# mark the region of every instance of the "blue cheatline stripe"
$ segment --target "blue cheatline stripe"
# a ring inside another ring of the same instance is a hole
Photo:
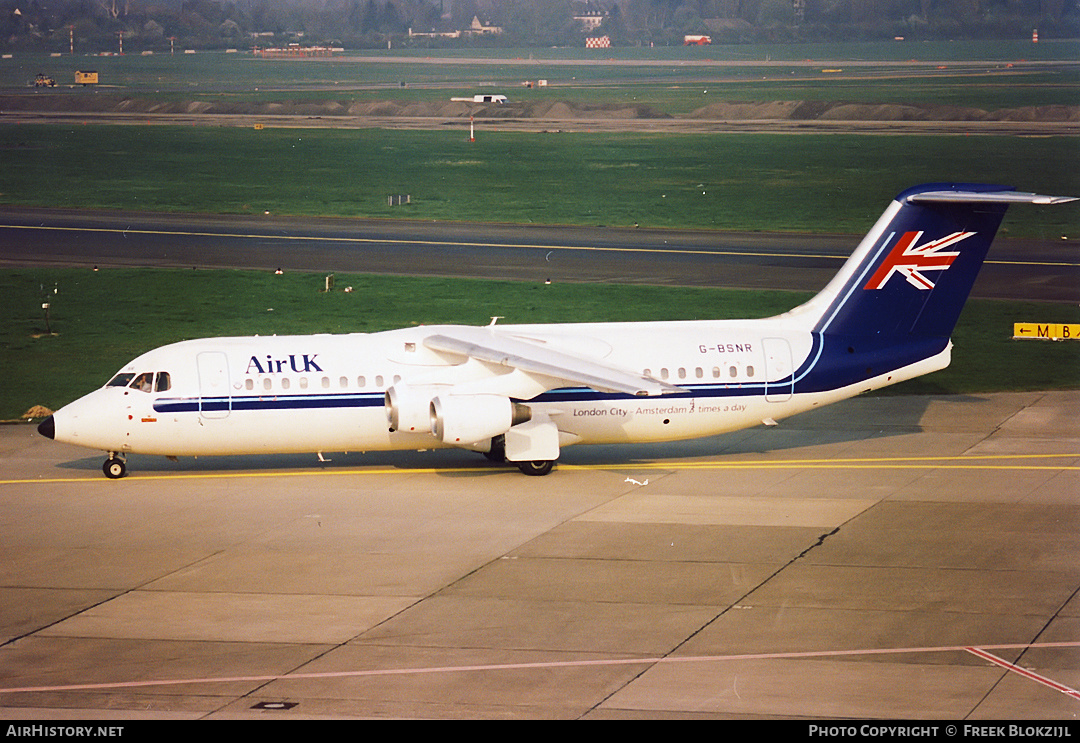
[[[353,394],[258,396],[244,396],[205,398],[164,398],[154,402],[154,411],[162,414],[223,410],[242,411],[359,408],[383,407],[385,394],[381,393]],[[716,398],[764,395],[765,383],[686,385],[683,393],[646,398],[618,393],[602,393],[589,388],[561,388],[549,391],[523,402],[538,403],[623,401],[647,402],[662,399]],[[791,378],[777,382],[770,382],[770,385],[789,383]]]
[[[221,397],[207,398],[164,398],[154,401],[154,411],[160,413],[198,412],[202,410],[284,410],[381,407],[384,403],[384,392],[361,394],[331,394]]]
[[[535,403],[623,401],[651,402],[670,399],[741,397],[765,394],[765,383],[745,383],[728,385],[718,384],[692,385],[682,385],[683,393],[675,393],[659,396],[644,397],[617,393],[602,393],[589,388],[560,388],[546,392],[524,402]]]

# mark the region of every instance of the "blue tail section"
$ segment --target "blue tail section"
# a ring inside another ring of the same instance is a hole
[[[797,390],[810,392],[841,387],[876,378],[942,354],[949,348],[950,336],[972,288],[1009,203],[1057,203],[1072,199],[1017,192],[1009,187],[975,184],[931,184],[912,188],[898,195],[838,274],[818,296],[792,313],[804,317],[815,339],[815,351],[795,376]]]
[[[815,330],[839,335],[904,339],[910,336],[948,338],[956,323],[1007,208],[1007,203],[990,199],[1013,191],[999,187],[947,184],[916,187],[901,194],[867,239],[870,250],[858,255],[858,271],[852,272],[827,311],[823,314]],[[964,200],[954,200],[959,193],[965,194]],[[988,200],[974,200],[980,195]]]

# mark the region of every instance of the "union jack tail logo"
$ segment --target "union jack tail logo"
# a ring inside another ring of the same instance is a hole
[[[956,232],[939,239],[916,245],[924,232],[905,232],[864,287],[865,290],[878,290],[883,288],[894,274],[901,274],[909,284],[923,291],[932,289],[936,285],[922,272],[947,270],[960,253],[946,250],[977,233],[971,232]]]

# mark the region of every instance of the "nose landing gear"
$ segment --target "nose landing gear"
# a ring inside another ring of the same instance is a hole
[[[118,479],[124,477],[126,473],[126,462],[114,452],[110,452],[108,458],[105,462],[102,469],[105,476],[110,479]]]

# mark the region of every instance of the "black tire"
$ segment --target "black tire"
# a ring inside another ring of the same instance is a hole
[[[108,479],[118,479],[126,476],[126,464],[122,459],[111,457],[105,461],[103,468],[103,472]]]
[[[526,461],[516,463],[520,471],[524,474],[530,476],[543,476],[549,474],[552,470],[555,464],[554,460],[536,460],[534,461]]]
[[[484,452],[484,456],[490,461],[497,463],[501,463],[505,462],[505,438],[503,434],[492,438],[489,451]]]

